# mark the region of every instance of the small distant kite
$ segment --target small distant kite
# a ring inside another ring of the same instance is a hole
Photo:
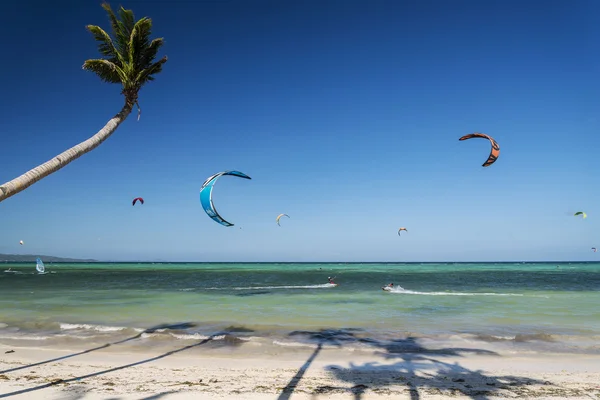
[[[229,227],[234,225],[221,217],[214,206],[212,199],[212,193],[213,187],[219,177],[227,175],[234,176],[246,179],[250,179],[252,178],[243,173],[238,171],[224,171],[211,176],[203,183],[200,192],[200,201],[203,208],[207,215],[216,222],[222,225]]]
[[[405,227],[401,227],[400,229],[399,227],[398,234],[400,237],[400,232],[402,231],[406,231],[407,233],[407,229]]]
[[[481,133],[472,133],[474,134],[469,134],[459,138],[460,141],[467,140],[473,138],[481,138],[488,139],[491,144],[491,151],[488,158],[484,164],[482,164],[483,167],[487,167],[493,164],[497,159],[500,153],[500,148],[497,142],[491,137],[485,134]]]
[[[279,222],[281,217],[284,216],[288,217],[289,218],[290,218],[289,215],[285,214],[281,214],[277,216],[276,221],[279,226],[280,226],[280,222]]]
[[[587,214],[584,212],[580,211],[578,212],[577,212],[573,215],[576,216],[580,215],[582,216],[582,220],[583,219],[587,218]]]
[[[138,200],[143,206],[144,202],[144,199],[140,197],[136,197],[138,198],[133,199],[132,204],[133,207],[136,203]]]
[[[597,252],[597,249],[594,247],[591,248],[593,252]]]
[[[24,241],[22,240],[20,240],[19,243],[20,245],[24,245]]]

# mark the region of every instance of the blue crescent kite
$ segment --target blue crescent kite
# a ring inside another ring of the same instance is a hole
[[[200,190],[200,202],[206,214],[216,222],[227,227],[235,225],[221,218],[214,205],[212,199],[212,193],[213,187],[219,177],[226,175],[230,175],[240,177],[240,178],[251,179],[252,178],[239,171],[224,171],[211,176],[204,182]]]

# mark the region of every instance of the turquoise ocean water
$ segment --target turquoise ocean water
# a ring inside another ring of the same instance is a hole
[[[342,340],[347,349],[369,348],[369,344],[416,338],[438,346],[492,346],[509,352],[553,352],[600,353],[600,263],[247,263],[90,263],[86,264],[46,263],[46,274],[36,274],[34,263],[6,263],[0,265],[0,344],[11,346],[64,346],[80,348],[134,338],[126,343],[130,349],[175,346],[214,335],[223,342],[234,343],[250,351],[273,352],[317,342],[327,336],[333,346]],[[391,281],[402,288],[386,293],[380,288]],[[327,285],[327,276],[335,277],[337,288]]]

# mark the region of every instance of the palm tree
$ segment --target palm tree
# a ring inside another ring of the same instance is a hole
[[[92,33],[98,44],[98,49],[104,58],[86,60],[83,65],[83,69],[94,72],[105,82],[121,84],[123,88],[121,93],[125,96],[125,103],[121,111],[117,114],[99,131],[93,136],[18,177],[0,186],[0,202],[24,190],[36,182],[57,171],[89,151],[93,150],[114,133],[118,127],[130,114],[134,105],[138,105],[138,120],[141,113],[138,102],[138,94],[143,85],[150,81],[154,80],[154,75],[162,71],[162,66],[167,60],[166,56],[155,62],[158,51],[164,42],[163,38],[158,38],[150,41],[149,37],[151,33],[152,23],[151,19],[145,17],[135,22],[133,11],[119,8],[119,20],[107,2],[101,5],[107,13],[112,27],[113,39],[99,26],[87,25],[87,30]]]

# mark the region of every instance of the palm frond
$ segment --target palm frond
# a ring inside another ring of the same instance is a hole
[[[144,17],[136,22],[130,36],[129,45],[129,58],[130,62],[134,63],[138,69],[142,69],[147,66],[140,65],[140,60],[145,49],[149,46],[150,42],[149,37],[151,33],[152,21],[148,18]]]
[[[139,62],[138,64],[140,68],[144,69],[149,67],[154,61],[157,55],[160,48],[164,43],[164,38],[156,38],[141,52]]]
[[[123,34],[126,39],[126,45],[122,49],[122,53],[123,57],[130,57],[131,47],[131,36],[134,29],[135,23],[134,15],[132,10],[127,10],[120,6],[119,12],[119,16],[122,23],[123,30]],[[129,63],[131,63],[133,59],[129,58]]]
[[[86,70],[93,72],[97,75],[104,81],[110,83],[122,83],[126,77],[123,73],[122,69],[113,63],[107,60],[101,59],[90,59],[85,61],[82,67],[85,71]]]
[[[162,71],[163,64],[167,62],[168,59],[165,55],[164,57],[147,68],[139,72],[135,80],[138,86],[139,87],[143,86],[146,82],[154,80],[153,74],[154,75]]]
[[[135,21],[134,14],[132,10],[127,10],[122,7],[121,7],[119,11],[119,15],[121,20],[123,23],[125,29],[124,33],[125,33],[129,36],[133,30],[135,25]]]
[[[115,14],[108,3],[103,3],[102,8],[106,11],[110,21],[113,35],[115,39],[116,47],[120,52],[127,51],[127,47],[129,38],[129,33],[122,22],[118,20]]]
[[[95,39],[98,43],[98,49],[101,54],[107,57],[109,57],[109,61],[116,63],[116,62],[121,63],[124,61],[120,59],[120,55],[115,47],[110,36],[103,29],[98,26],[92,25],[87,25],[86,27],[89,32],[92,33]]]

